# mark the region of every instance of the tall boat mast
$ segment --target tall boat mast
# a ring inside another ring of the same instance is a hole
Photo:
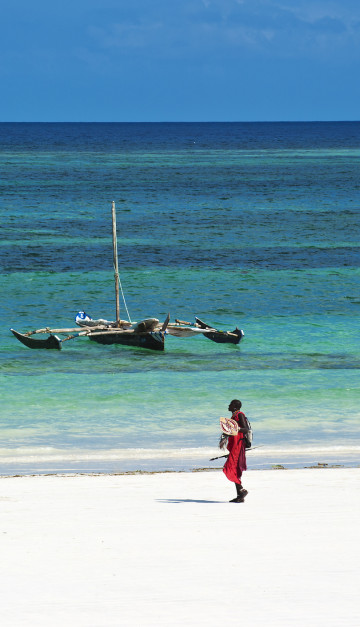
[[[116,220],[115,201],[112,201],[112,227],[113,249],[113,257],[114,271],[115,287],[116,309],[116,321],[117,327],[120,327],[120,313],[119,290],[119,279],[118,258],[117,239],[116,224]]]

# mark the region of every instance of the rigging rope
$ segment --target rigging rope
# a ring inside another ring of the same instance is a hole
[[[118,275],[118,280],[120,288],[123,301],[128,318],[128,319],[132,324],[132,322],[127,306],[124,293],[121,281],[119,274]]]

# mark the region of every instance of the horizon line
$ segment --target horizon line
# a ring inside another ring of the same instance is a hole
[[[359,123],[360,120],[341,119],[337,120],[320,120],[314,119],[312,120],[164,120],[160,121],[148,120],[87,120],[89,121],[80,120],[0,120],[0,124],[290,124],[317,124],[340,123]]]

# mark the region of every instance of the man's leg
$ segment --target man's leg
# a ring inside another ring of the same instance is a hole
[[[237,495],[235,499],[233,499],[229,502],[244,502],[245,498],[245,496],[249,493],[243,488],[241,483],[235,483],[236,491]]]

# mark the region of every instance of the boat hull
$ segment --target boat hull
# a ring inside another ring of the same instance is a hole
[[[200,328],[204,329],[203,335],[207,338],[217,343],[225,343],[238,344],[244,336],[244,332],[236,327],[236,328],[233,332],[219,331],[219,330],[206,332],[206,328],[211,329],[211,327],[199,319],[200,318],[195,317],[196,322]]]
[[[103,332],[90,333],[88,336],[91,341],[94,341],[100,344],[107,345],[118,344],[128,346],[134,346],[153,350],[164,351],[164,333],[160,332],[140,333],[135,333],[131,331],[117,332],[111,332],[107,331]]]
[[[242,340],[243,334],[237,327],[234,331],[230,332],[224,332],[220,331],[212,332],[204,332],[203,335],[207,338],[217,343],[226,343],[237,344]]]

